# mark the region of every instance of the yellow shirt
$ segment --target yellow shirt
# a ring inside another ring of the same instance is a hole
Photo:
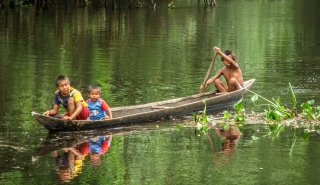
[[[70,88],[70,93],[67,95],[62,95],[59,90],[55,92],[54,103],[54,104],[58,104],[56,105],[62,104],[64,108],[68,109],[68,101],[69,97],[73,97],[75,102],[81,101],[83,107],[87,107],[87,103],[84,100],[81,93],[77,90],[71,87]]]
[[[82,96],[81,92],[80,92],[77,90],[71,87],[70,96],[73,96],[75,102],[81,101],[83,106],[83,107],[87,107],[87,104],[84,100]]]

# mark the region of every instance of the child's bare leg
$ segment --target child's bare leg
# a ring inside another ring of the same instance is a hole
[[[72,97],[71,96],[68,100],[68,111],[69,115],[71,115],[75,112],[76,108],[75,101],[74,103],[74,98]]]
[[[241,88],[241,86],[238,81],[234,78],[232,78],[229,80],[228,87],[228,92],[231,92],[237,90]]]
[[[218,92],[223,92],[221,93],[226,92],[227,92],[227,88],[223,82],[221,80],[217,79],[214,81],[214,84]]]

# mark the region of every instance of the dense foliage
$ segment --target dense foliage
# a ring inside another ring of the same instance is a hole
[[[168,8],[174,8],[175,6],[175,1],[171,1],[167,0],[166,1],[148,0],[128,0],[124,1],[110,0],[0,0],[0,8],[11,7],[11,8],[25,6],[33,6],[39,8],[44,8],[55,7],[59,5],[72,6],[76,6],[81,7],[89,5],[92,5],[98,7],[112,8],[115,9],[123,7],[134,8],[148,7],[152,8],[156,8],[158,1],[158,3],[165,2],[166,5],[168,5]],[[214,0],[204,0],[203,3],[205,7],[209,6],[212,7],[216,6],[216,1]],[[201,0],[198,0],[198,4],[199,6],[202,2]]]

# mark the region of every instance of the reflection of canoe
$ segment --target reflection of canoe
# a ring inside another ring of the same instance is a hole
[[[73,133],[67,132],[63,132],[49,133],[49,134],[45,140],[39,145],[36,151],[33,155],[33,158],[36,159],[41,158],[39,157],[45,156],[55,151],[62,150],[60,149],[74,147],[79,144],[83,143],[90,140],[91,139],[98,137],[110,135],[116,135],[134,132],[138,132],[142,130],[143,129],[143,131],[150,130],[152,129],[149,129],[132,127],[124,127],[119,129],[119,128],[115,129],[87,131],[71,132]]]
[[[203,100],[206,100],[207,109],[210,111],[220,110],[230,106],[241,98],[255,82],[255,78],[244,82],[245,88],[232,92],[224,94],[217,94],[213,92],[209,92],[186,97],[146,104],[129,106],[112,108],[113,119],[109,120],[100,120],[96,121],[82,120],[62,120],[58,118],[45,116],[36,112],[32,112],[32,116],[41,124],[50,131],[68,131],[85,130],[122,125],[127,124],[133,124],[142,123],[164,119],[170,116],[190,115],[194,112],[200,111],[204,109],[204,105]]]

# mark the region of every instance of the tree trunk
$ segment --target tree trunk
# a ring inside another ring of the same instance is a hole
[[[142,2],[141,4],[140,0],[136,0],[135,7],[137,8],[141,8],[142,6]]]
[[[117,8],[116,0],[113,0],[113,5],[114,9],[118,9]]]
[[[155,9],[156,7],[156,2],[153,1],[155,0],[150,0],[153,8]]]
[[[213,7],[217,6],[216,0],[210,0],[210,6]]]

